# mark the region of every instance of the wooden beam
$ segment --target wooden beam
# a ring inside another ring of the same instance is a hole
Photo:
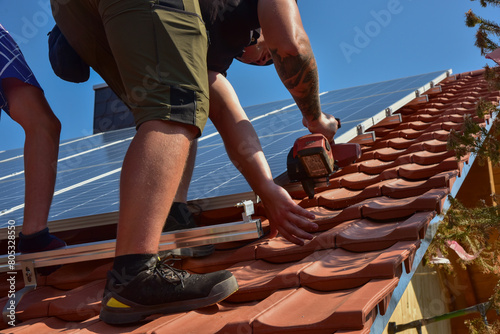
[[[471,208],[477,206],[480,200],[484,200],[487,205],[492,205],[493,202],[491,197],[492,191],[492,187],[491,174],[489,170],[488,164],[481,165],[476,158],[460,190],[457,194],[456,198],[467,207]]]
[[[489,158],[487,164],[489,179],[490,193],[492,194],[496,194],[496,188],[495,179],[492,162],[491,161]]]

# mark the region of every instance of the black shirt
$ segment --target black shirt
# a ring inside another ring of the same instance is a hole
[[[236,56],[240,55],[244,48],[250,44],[252,31],[260,27],[257,9],[258,0],[199,0],[203,18],[208,31],[210,44],[208,50],[207,61],[208,69],[214,71],[225,74],[227,70]]]

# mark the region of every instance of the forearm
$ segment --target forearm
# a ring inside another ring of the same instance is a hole
[[[317,229],[317,225],[308,220],[314,219],[314,215],[294,203],[289,194],[281,187],[274,183],[269,166],[266,160],[256,133],[252,125],[245,114],[231,85],[222,75],[209,71],[210,95],[210,117],[224,141],[229,157],[244,176],[256,194],[262,198],[271,227],[270,237],[274,237],[279,231],[287,240],[300,245],[304,244],[303,239],[312,239],[312,235],[305,231],[313,231]]]
[[[319,78],[315,58],[310,46],[306,45],[300,49],[302,52],[295,55],[289,54],[281,56],[276,48],[271,50],[275,64],[277,72],[285,86],[289,91],[303,115],[309,121],[313,121],[318,119],[321,115],[321,109],[319,97]]]
[[[303,116],[303,124],[313,133],[321,133],[331,142],[338,128],[338,123],[332,115],[324,114],[321,109],[319,94],[319,82],[317,66],[310,42],[302,24],[298,8],[294,0],[259,0],[259,19],[266,42],[272,55],[277,72],[283,83],[290,93],[295,101]]]
[[[220,131],[222,137],[229,157],[235,166],[242,174],[256,194],[262,197],[266,197],[266,194],[274,185],[273,177],[256,133],[251,124],[248,120],[241,120],[234,125],[224,124],[225,130]]]
[[[289,91],[300,109],[306,121],[310,122],[318,119],[322,113],[319,98],[319,82],[316,62],[308,36],[303,27],[299,11],[295,0],[259,0],[258,6],[259,18],[265,40],[271,52],[277,72],[285,86]]]
[[[270,236],[274,237],[279,232],[288,240],[299,245],[304,245],[303,239],[311,239],[314,237],[309,232],[317,230],[318,226],[309,220],[315,218],[313,214],[295,204],[288,193],[281,187],[275,184],[272,178],[271,172],[254,129],[248,119],[236,121],[227,120],[224,116],[225,121],[217,118],[217,127],[223,139],[230,158],[246,179],[253,190],[261,199],[271,226]]]

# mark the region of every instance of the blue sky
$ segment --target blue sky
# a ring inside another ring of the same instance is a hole
[[[476,12],[490,19],[497,19],[500,9],[491,8],[483,9],[476,1],[464,0],[423,0],[419,1],[405,0],[342,0],[300,0],[299,5],[303,23],[311,41],[318,65],[321,92],[372,83],[441,70],[452,69],[454,74],[478,69],[491,62],[483,58],[474,44],[475,29],[466,28],[463,15],[471,8]],[[0,0],[0,22],[15,38],[45,91],[46,97],[62,124],[61,140],[92,134],[94,95],[93,86],[104,81],[93,72],[89,81],[81,84],[65,82],[54,75],[48,60],[47,34],[54,24],[50,11],[49,0]],[[228,78],[232,83],[243,106],[247,106],[285,99],[291,97],[281,83],[273,67],[259,68],[235,62],[228,73]],[[25,139],[22,129],[3,112],[0,121],[0,151],[22,147]]]

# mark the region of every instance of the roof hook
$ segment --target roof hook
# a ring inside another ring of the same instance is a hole
[[[255,213],[254,209],[254,205],[253,201],[249,200],[245,200],[235,205],[237,207],[242,207],[244,208],[244,212],[242,213],[243,221],[248,222],[252,220],[251,215]]]

